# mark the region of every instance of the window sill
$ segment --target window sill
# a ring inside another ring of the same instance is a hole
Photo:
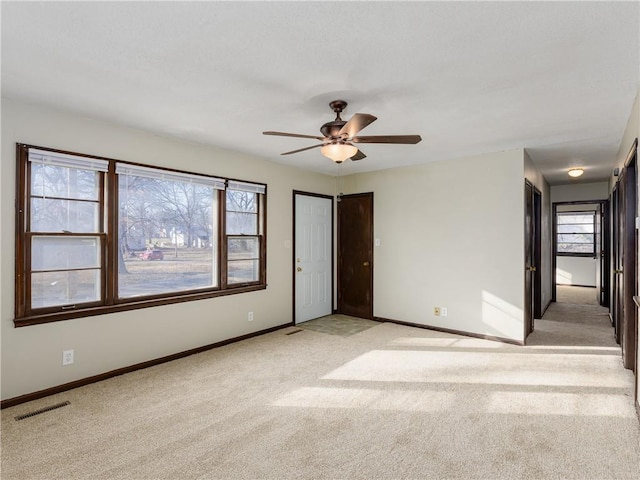
[[[560,252],[556,253],[556,256],[573,257],[577,257],[594,258],[594,259],[598,256],[594,253],[558,253]]]
[[[14,327],[21,327],[48,323],[66,320],[100,315],[178,303],[200,300],[224,296],[263,290],[267,288],[267,284],[257,284],[259,285],[241,286],[211,292],[201,292],[189,294],[184,294],[160,298],[130,301],[125,302],[114,305],[80,308],[73,310],[68,310],[44,314],[38,314],[14,319]]]

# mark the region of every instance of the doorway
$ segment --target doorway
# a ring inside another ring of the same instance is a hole
[[[338,313],[366,319],[373,319],[373,193],[364,193],[339,196],[338,203]]]
[[[609,230],[605,215],[608,210],[608,200],[588,200],[587,201],[557,202],[553,204],[553,255],[552,300],[559,303],[590,304],[608,307],[609,275],[609,252],[607,239]]]
[[[331,314],[333,309],[333,197],[303,192],[294,191],[294,223],[293,270],[294,302],[294,323],[297,324]]]

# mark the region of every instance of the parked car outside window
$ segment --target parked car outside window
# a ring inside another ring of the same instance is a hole
[[[163,260],[163,254],[162,250],[154,248],[149,247],[146,251],[141,254],[140,258],[143,260]]]

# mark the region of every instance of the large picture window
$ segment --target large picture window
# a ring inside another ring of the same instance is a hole
[[[582,212],[557,212],[557,255],[567,255],[586,256],[595,255],[595,211],[586,211]]]
[[[16,326],[26,325],[248,291],[266,287],[264,220],[266,185],[159,168],[22,145],[18,145],[19,212],[16,251]]]

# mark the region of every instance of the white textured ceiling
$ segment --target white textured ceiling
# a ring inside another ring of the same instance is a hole
[[[327,104],[338,97],[349,102],[344,118],[358,111],[379,117],[362,134],[421,134],[424,140],[418,145],[365,145],[366,160],[344,163],[342,174],[424,163],[516,148],[526,148],[551,184],[567,183],[566,170],[571,166],[585,166],[582,183],[607,179],[640,82],[640,10],[639,2],[343,2],[2,2],[2,94],[7,97],[39,102],[155,132],[222,147],[329,174],[338,174],[338,168],[316,149],[287,157],[278,153],[311,145],[313,140],[262,136],[262,130],[275,130],[316,135],[320,126],[334,117]]]

